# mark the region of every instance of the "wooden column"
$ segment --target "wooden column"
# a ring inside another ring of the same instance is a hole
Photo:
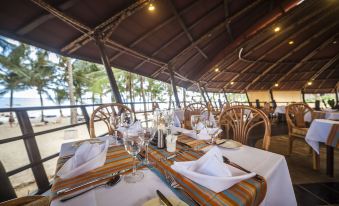
[[[272,89],[269,90],[269,91],[271,99],[271,102],[275,101],[274,100]]]
[[[208,102],[204,94],[204,91],[203,91],[201,86],[199,82],[198,84],[198,88],[203,98],[205,103],[206,103],[207,106]]]
[[[186,88],[182,88],[183,90],[183,100],[184,106],[185,108],[187,104],[186,103]]]
[[[306,103],[305,98],[305,92],[303,88],[301,91],[303,103]]]
[[[175,81],[173,69],[173,65],[172,64],[168,64],[168,68],[167,68],[169,72],[170,76],[170,79],[172,87],[173,93],[174,95],[177,108],[181,108],[180,103],[180,101],[178,95],[176,86]]]
[[[209,96],[205,87],[203,87],[203,91],[205,92],[208,102],[212,105],[212,102]]]
[[[335,90],[336,104],[337,106],[339,103],[338,90],[338,86],[336,86]]]
[[[222,89],[223,91],[223,93],[226,101],[229,103],[226,93],[224,88]]]
[[[17,110],[16,114],[21,131],[24,136],[23,140],[24,142],[28,157],[30,162],[33,166],[31,168],[39,190],[38,193],[41,192],[45,191],[49,189],[50,184],[43,165],[41,161],[41,157],[34,133],[27,111],[21,110]]]
[[[115,98],[115,101],[118,103],[123,103],[122,100],[117,84],[111,67],[108,56],[107,55],[104,44],[102,39],[102,35],[100,34],[96,34],[95,36],[96,42],[96,44],[98,47],[101,55],[101,59],[104,66],[110,83],[112,94]]]
[[[248,96],[247,89],[245,92],[247,99],[249,105],[251,106],[251,103]]]

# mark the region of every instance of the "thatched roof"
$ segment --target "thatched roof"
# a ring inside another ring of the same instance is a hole
[[[112,66],[164,81],[169,81],[167,66],[171,65],[175,71],[177,84],[190,89],[197,89],[195,82],[200,82],[208,91],[218,91],[241,92],[245,90],[264,90],[273,89],[296,90],[304,89],[308,92],[329,92],[334,90],[339,78],[339,5],[338,1],[299,0],[155,0],[151,2],[155,7],[154,12],[147,9],[150,1],[112,0],[12,0],[1,2],[0,13],[0,34],[21,41],[64,55],[99,63],[101,63],[100,55],[94,40],[96,33],[104,34],[105,44]],[[280,32],[273,32],[276,27],[280,28]],[[307,81],[312,81],[312,85],[307,85]],[[273,87],[276,82],[279,87]]]

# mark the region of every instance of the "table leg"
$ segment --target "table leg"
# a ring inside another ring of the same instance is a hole
[[[332,146],[326,145],[327,149],[327,165],[326,172],[328,176],[333,177],[334,175],[334,148]]]
[[[313,150],[312,149],[312,154],[313,170],[319,170],[320,166],[320,155],[319,155]]]

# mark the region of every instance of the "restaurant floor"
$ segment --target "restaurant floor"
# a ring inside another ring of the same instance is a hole
[[[298,205],[304,206],[321,205],[339,205],[339,151],[337,148],[334,153],[335,158],[334,167],[335,167],[334,174],[334,178],[331,178],[326,175],[326,148],[322,145],[320,152],[320,170],[316,171],[312,169],[312,156],[309,150],[309,148],[305,141],[301,139],[294,142],[292,155],[288,155],[288,143],[287,128],[285,124],[280,123],[280,124],[272,126],[272,134],[270,150],[272,152],[284,155],[287,161],[287,162],[294,187],[295,193],[297,199]],[[256,147],[260,148],[261,145],[261,141],[257,141]]]

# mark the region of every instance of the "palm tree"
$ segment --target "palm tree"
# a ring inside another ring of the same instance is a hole
[[[0,91],[0,96],[4,95],[9,92],[10,94],[10,100],[9,105],[11,109],[13,106],[13,97],[14,91],[24,90],[26,87],[23,80],[24,80],[26,76],[25,71],[25,67],[24,63],[23,63],[27,56],[27,48],[24,44],[20,44],[20,45],[13,49],[8,55],[2,54],[0,56],[0,84],[4,87]],[[12,112],[10,112],[9,119],[11,123],[14,120]]]
[[[48,59],[48,55],[47,51],[39,50],[36,53],[37,58],[36,60],[32,59],[30,59],[30,68],[27,70],[28,72],[29,79],[27,83],[31,87],[35,88],[39,94],[41,107],[45,106],[44,105],[43,100],[43,94],[47,95],[48,98],[52,100],[52,98],[49,93],[48,89],[52,89],[51,85],[53,80],[56,76],[55,71],[55,65],[51,62]],[[41,122],[44,122],[44,111],[42,108],[41,113]]]
[[[54,101],[58,106],[62,106],[60,105],[68,98],[68,94],[65,89],[65,87],[63,88],[54,88],[53,90],[55,95],[54,97]],[[61,107],[59,110],[61,118],[62,117],[64,117],[62,111]]]

